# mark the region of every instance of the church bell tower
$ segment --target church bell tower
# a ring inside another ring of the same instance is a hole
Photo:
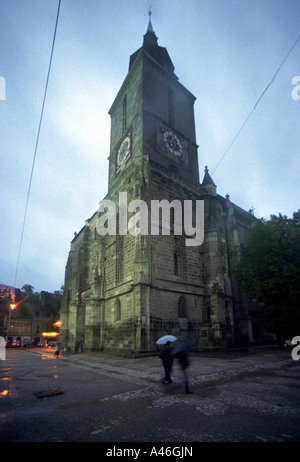
[[[142,47],[130,56],[129,71],[109,111],[111,118],[111,148],[109,160],[109,191],[119,186],[122,182],[122,177],[127,170],[132,170],[143,160],[142,165],[145,170],[145,162],[151,164],[151,168],[156,168],[166,176],[177,177],[197,185],[199,181],[198,171],[197,148],[195,135],[194,106],[195,97],[181,84],[174,72],[174,66],[166,49],[158,45],[158,40],[152,27],[150,11],[149,22]]]
[[[150,12],[148,27],[141,47],[130,56],[128,73],[109,111],[111,119],[111,143],[109,161],[109,181],[107,198],[117,203],[119,192],[127,193],[128,201],[137,200],[145,201],[149,206],[152,200],[172,202],[176,200],[183,204],[184,200],[193,197],[200,192],[194,113],[194,103],[196,98],[180,82],[174,71],[174,66],[166,48],[159,46],[157,37],[152,26]],[[188,259],[190,264],[196,266],[199,255],[199,249],[193,252],[185,248],[183,236],[175,236],[173,228],[168,235],[153,236],[149,234],[132,237],[130,234],[108,238],[106,266],[106,275],[113,272],[109,267],[113,264],[116,269],[116,284],[110,294],[118,298],[122,313],[127,319],[134,319],[138,326],[132,346],[135,350],[150,351],[155,348],[155,338],[164,332],[164,322],[168,325],[168,329],[183,329],[186,337],[187,319],[187,300],[181,292],[189,279]],[[131,313],[127,303],[129,286],[132,293]],[[180,325],[172,320],[178,317],[179,304],[181,312]],[[192,300],[191,304],[200,306],[201,302]],[[199,275],[194,271],[193,279]],[[195,293],[195,288],[191,288],[191,293]],[[163,305],[165,312],[160,312]]]

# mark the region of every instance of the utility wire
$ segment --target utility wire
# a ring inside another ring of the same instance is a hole
[[[298,37],[289,51],[282,62],[273,76],[271,80],[259,97],[257,101],[245,120],[241,126],[228,147],[220,159],[212,173],[213,174],[216,170],[226,155],[244,127],[260,102],[264,95],[267,91],[275,79],[277,75],[293,50],[300,39],[300,35]]]
[[[30,177],[28,189],[25,209],[22,228],[19,248],[14,283],[14,287],[16,287],[17,278],[18,274],[20,258],[23,241],[25,225],[27,216],[28,207],[31,188],[34,170],[37,153],[38,146],[43,117],[47,93],[50,74],[54,49],[55,42],[58,23],[60,8],[61,4],[61,0],[59,0],[55,26],[53,39],[47,76],[44,94],[41,112],[36,141],[33,159]]]

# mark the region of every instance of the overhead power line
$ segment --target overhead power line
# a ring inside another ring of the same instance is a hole
[[[216,170],[228,152],[243,129],[247,123],[252,114],[255,110],[263,97],[275,79],[277,75],[293,50],[300,39],[300,35],[298,37],[289,51],[278,68],[274,74],[272,78],[264,90],[259,97],[254,106],[241,126],[237,132],[233,139],[224,153],[221,157],[215,168],[212,173],[213,174]]]
[[[39,123],[36,141],[33,159],[30,177],[27,194],[25,209],[23,220],[21,235],[18,254],[17,261],[14,283],[14,287],[16,287],[21,251],[23,242],[24,232],[26,222],[29,200],[34,170],[37,153],[40,135],[43,117],[46,99],[51,69],[55,43],[60,9],[61,4],[61,0],[58,0],[58,7],[57,12],[54,32],[51,51],[46,82],[42,106]]]

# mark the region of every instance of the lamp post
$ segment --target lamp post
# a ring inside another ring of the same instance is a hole
[[[11,314],[12,310],[18,305],[15,304],[10,304],[9,307],[10,305],[9,316],[8,321],[7,332],[7,336],[6,341],[8,341],[9,336],[10,332]]]
[[[57,329],[58,333],[58,335],[60,335],[59,330],[60,326],[61,328],[62,322],[60,320],[56,321],[54,324],[53,322],[53,326]]]

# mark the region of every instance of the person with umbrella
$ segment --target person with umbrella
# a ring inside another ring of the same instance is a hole
[[[187,370],[189,366],[188,352],[191,347],[192,347],[193,343],[194,342],[189,341],[185,341],[185,342],[180,343],[174,347],[171,351],[172,356],[178,359],[178,361],[184,377],[184,380],[175,385],[174,388],[176,388],[182,384],[183,382],[185,386],[185,394],[189,394],[193,393],[190,390],[189,384],[189,380]]]
[[[159,339],[156,343],[160,345],[163,344],[164,346],[159,355],[159,357],[162,361],[165,373],[165,382],[169,383],[170,384],[172,383],[171,376],[172,367],[174,358],[171,352],[172,351],[172,347],[171,342],[178,340],[173,336],[169,335],[163,337]]]

